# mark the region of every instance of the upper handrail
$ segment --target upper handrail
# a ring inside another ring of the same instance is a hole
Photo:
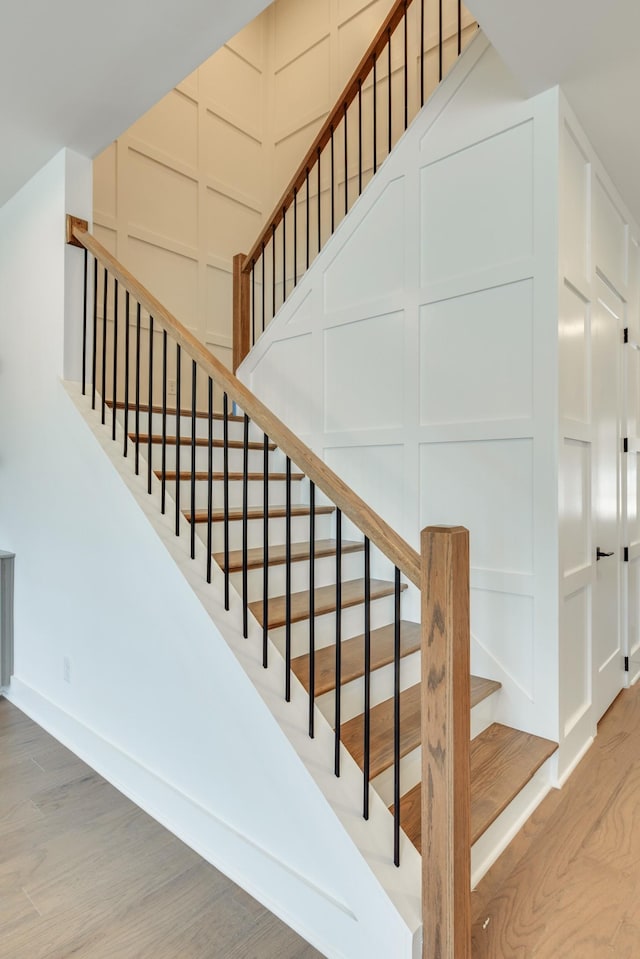
[[[364,501],[273,413],[197,339],[183,326],[171,312],[77,221],[70,221],[68,234],[107,268],[118,281],[175,339],[180,346],[225,392],[291,460],[369,539],[414,585],[421,587],[420,555],[376,513]]]
[[[242,272],[248,272],[262,249],[262,244],[267,242],[272,236],[272,230],[278,226],[284,213],[294,200],[295,192],[304,184],[308,171],[314,164],[319,151],[323,150],[331,138],[332,130],[336,128],[343,116],[344,109],[349,107],[358,94],[358,90],[372,71],[374,62],[386,47],[389,35],[402,20],[413,0],[395,0],[386,18],[363,56],[333,108],[308,150],[297,170],[275,207],[263,230],[247,255],[242,266]]]

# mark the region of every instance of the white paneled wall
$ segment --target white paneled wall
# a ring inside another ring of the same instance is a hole
[[[559,297],[560,588],[560,730],[563,741],[560,753],[560,774],[595,734],[597,721],[613,694],[628,680],[640,676],[639,590],[640,576],[640,533],[638,529],[638,474],[637,467],[640,354],[635,345],[639,339],[639,297],[638,231],[569,107],[562,97],[560,115],[560,181],[561,193]],[[596,561],[597,546],[615,555]],[[630,655],[630,672],[625,676],[623,657]],[[628,328],[630,343],[624,344],[623,328]],[[622,452],[624,436],[628,438],[629,453]],[[629,548],[629,562],[624,561],[624,546]]]
[[[102,154],[94,163],[94,219],[96,236],[144,282],[224,363],[231,364],[232,258],[237,253],[248,251],[390,8],[392,0],[277,0],[145,115]],[[425,0],[426,93],[437,85],[438,0]],[[444,69],[448,68],[457,55],[457,1],[443,0]],[[392,72],[397,98],[402,97],[402,45],[397,38],[393,47]],[[371,147],[371,83],[364,84],[362,137]],[[350,196],[357,190],[356,123],[349,132],[350,162]],[[329,223],[329,170],[324,170],[321,185],[324,222]],[[463,9],[464,44],[475,31],[473,18]],[[410,6],[411,30],[418,35],[419,3]],[[336,205],[342,212],[344,205],[344,177],[338,177]],[[380,64],[378,81],[381,95],[387,91],[387,66]],[[386,154],[386,128],[380,122],[378,132],[380,155]],[[368,152],[362,173],[365,184],[372,174]],[[312,177],[310,199],[317,195],[317,183]],[[409,65],[417,78],[418,62]],[[413,97],[417,81],[408,85]]]
[[[486,40],[479,35],[343,224],[241,368],[241,375],[260,396],[267,396],[282,417],[304,431],[311,445],[412,544],[417,545],[420,529],[429,524],[465,524],[471,530],[473,669],[503,682],[498,718],[553,739],[558,738],[557,473],[556,417],[557,321],[557,90],[523,102]],[[308,399],[304,407],[296,402],[299,382],[306,383]]]

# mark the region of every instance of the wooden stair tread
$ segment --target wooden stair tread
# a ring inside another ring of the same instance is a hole
[[[490,726],[471,742],[471,844],[475,843],[524,787],[543,764],[558,748],[554,742],[495,723]],[[419,851],[421,850],[421,784],[417,784],[400,801],[400,820],[402,828]]]
[[[364,635],[359,635],[343,642],[341,648],[341,675],[342,683],[346,683],[364,676]],[[376,670],[394,661],[395,628],[392,624],[371,631],[371,671]],[[334,689],[336,680],[335,665],[335,646],[329,646],[317,650],[315,656],[315,695],[319,696]],[[404,657],[420,649],[421,641],[421,624],[400,621],[400,656]],[[292,660],[292,668],[296,676],[309,692],[310,688],[309,667],[310,658],[307,653]]]
[[[228,414],[227,418],[229,422],[244,422],[244,416],[240,414]],[[162,414],[163,410],[162,405],[155,404],[150,408],[153,414]],[[181,408],[180,413],[181,417],[192,417],[192,412],[191,408]],[[208,419],[209,415],[207,411],[196,410],[196,418],[201,419]],[[213,412],[212,419],[216,421],[224,421],[224,414],[220,412]],[[141,413],[149,413],[149,403],[141,403],[138,408]],[[173,416],[177,414],[177,407],[166,407],[166,414]],[[125,410],[125,405],[124,401],[116,401],[116,409]],[[135,403],[129,403],[130,416],[135,414]],[[111,400],[106,400],[105,404],[109,409],[113,408]]]
[[[189,436],[181,436],[179,444],[176,443],[177,436],[165,436],[165,443],[167,447],[177,445],[190,447],[193,439]],[[230,440],[226,443],[229,449],[244,449],[244,444],[242,440]],[[264,446],[263,442],[249,441],[247,445],[250,450],[264,451]],[[195,444],[198,447],[209,447],[208,437],[196,437]],[[163,439],[161,434],[152,434],[151,439],[151,444],[162,444]],[[138,438],[141,445],[149,444],[149,434],[140,433]],[[213,448],[224,448],[224,440],[215,438],[211,444]],[[136,434],[129,432],[129,438],[131,442],[136,442]],[[269,450],[272,451],[276,449],[275,444],[269,444]]]
[[[252,507],[247,509],[247,519],[252,520],[264,519],[264,509],[260,507]],[[310,512],[309,506],[295,505],[290,508],[291,517],[308,516]],[[286,507],[282,506],[269,507],[268,518],[284,518],[286,514]],[[242,508],[234,508],[229,510],[228,515],[229,521],[242,521],[244,513]],[[203,523],[208,521],[208,510],[195,510],[194,519],[195,523]],[[335,506],[315,506],[315,515],[329,514],[335,512]],[[211,514],[212,522],[222,522],[224,518],[224,509],[214,509]],[[184,515],[187,520],[191,521],[191,510],[185,510]]]
[[[268,473],[268,480],[275,482],[286,481],[286,473],[276,473]],[[264,479],[264,473],[260,472],[248,472],[247,477],[248,481],[258,481],[262,482]],[[195,472],[195,481],[208,481],[208,470],[199,470]],[[242,472],[229,472],[228,477],[229,481],[242,481],[244,477]],[[166,481],[174,482],[176,478],[176,470],[168,470],[164,473]],[[224,479],[224,473],[219,471],[212,472],[212,479],[217,482],[222,482]],[[187,470],[180,472],[179,477],[181,481],[190,481],[191,477],[191,472]],[[305,478],[303,473],[292,473],[291,478],[292,481],[300,481]],[[155,474],[158,479],[162,480],[162,470],[154,470]]]
[[[394,699],[392,698],[378,704],[371,709],[370,720],[370,778],[374,778],[392,765],[394,760],[394,744],[393,740],[394,718]],[[419,683],[403,691],[400,696],[400,754],[401,758],[421,745],[421,684]],[[360,714],[343,725],[341,732],[342,741],[360,767],[364,768],[364,714]],[[471,706],[474,706],[500,688],[501,684],[471,675]]]
[[[364,578],[342,582],[342,609],[363,603],[365,596]],[[332,584],[314,590],[316,616],[336,611],[336,586]],[[291,622],[301,621],[309,618],[310,600],[310,590],[291,594]],[[268,605],[268,620],[269,628],[275,628],[284,625],[286,621],[286,596],[270,598]],[[372,601],[386,596],[393,595],[395,587],[393,582],[370,579],[370,593]],[[263,601],[259,600],[248,605],[258,622],[263,623]],[[406,590],[406,583],[401,588]]]
[[[335,538],[315,541],[315,555],[317,559],[329,556],[335,555],[337,546]],[[291,544],[291,562],[298,562],[310,559],[310,542],[296,542]],[[281,565],[286,562],[286,545],[271,545],[268,552],[268,566]],[[262,547],[248,549],[247,554],[248,569],[256,569],[264,566],[264,551]],[[229,552],[229,572],[238,572],[242,570],[243,550],[234,550]],[[342,540],[342,554],[364,551],[364,543],[347,541]],[[224,551],[213,555],[216,561],[224,570],[225,566]]]

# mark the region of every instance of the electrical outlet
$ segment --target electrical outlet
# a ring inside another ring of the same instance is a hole
[[[69,657],[65,656],[63,659],[63,677],[65,682],[71,683],[71,662]]]
[[[169,379],[167,382],[167,391],[169,396],[175,396],[177,391],[176,379]]]

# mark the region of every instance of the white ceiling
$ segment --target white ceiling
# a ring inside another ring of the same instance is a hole
[[[269,0],[111,0],[107,4],[89,0],[25,0],[21,3],[0,0],[0,206],[65,145],[85,155],[95,156],[152,105],[268,5]]]
[[[640,92],[640,3],[635,0],[497,0],[467,0],[467,4],[478,20],[487,36],[512,72],[525,94],[532,95],[557,84],[561,85],[601,160],[636,220],[640,222],[640,126],[638,120],[638,99]]]

